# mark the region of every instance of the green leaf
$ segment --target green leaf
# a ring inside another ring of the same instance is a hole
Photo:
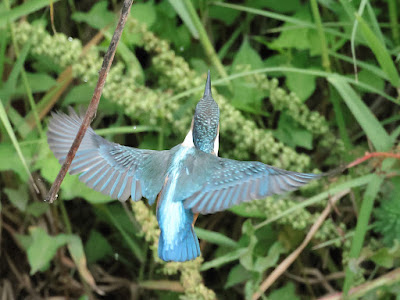
[[[392,268],[393,266],[395,257],[393,255],[389,250],[388,248],[382,248],[380,249],[372,255],[371,260],[376,264],[383,267],[388,268]]]
[[[239,248],[224,255],[210,261],[203,263],[200,268],[201,271],[205,271],[210,269],[213,268],[217,268],[228,263],[239,259],[247,250],[246,248]]]
[[[29,230],[32,241],[27,250],[27,254],[29,263],[31,267],[30,275],[32,275],[39,271],[45,271],[49,266],[50,262],[56,253],[57,249],[67,243],[68,239],[67,235],[61,234],[54,236],[49,236],[42,228],[38,227],[31,227]]]
[[[261,107],[261,101],[265,94],[261,90],[257,89],[253,81],[246,79],[236,79],[232,81],[233,85],[233,98],[231,102],[233,106],[239,109],[247,107],[251,106],[250,107],[259,111]],[[242,44],[233,61],[231,68],[231,72],[234,73],[238,71],[238,69],[248,66],[252,69],[258,68],[263,65],[263,62],[259,55],[251,46],[248,39],[244,39]]]
[[[34,217],[38,217],[45,213],[51,207],[47,204],[49,203],[39,202],[34,202],[30,204],[29,204],[26,210],[27,213],[33,215]]]
[[[239,245],[235,241],[231,239],[220,233],[195,227],[195,232],[200,239],[203,240],[222,246],[233,248],[235,248]]]
[[[219,20],[223,22],[228,26],[232,25],[240,14],[240,12],[235,10],[227,10],[224,8],[217,6],[212,5],[208,7],[208,16],[211,18]]]
[[[282,113],[279,119],[278,125],[278,129],[274,132],[274,136],[289,146],[293,148],[299,146],[308,149],[312,149],[312,143],[313,137],[311,132],[302,127],[289,116],[284,113]]]
[[[258,257],[255,262],[254,266],[254,270],[260,273],[262,273],[271,267],[276,266],[276,265],[279,260],[280,256],[282,253],[286,253],[286,249],[283,247],[279,241],[276,241],[270,248],[266,257]]]
[[[19,6],[15,7],[9,11],[6,11],[0,12],[0,28],[4,28],[5,26],[8,22],[12,22],[21,17],[29,15],[29,14],[48,6],[50,4],[49,0],[31,0],[25,2]],[[59,1],[60,0],[52,0],[53,4]]]
[[[314,92],[316,88],[316,80],[315,76],[311,76],[302,74],[294,73],[288,73],[286,76],[286,85],[287,83],[289,89],[297,95],[303,102],[307,100]]]
[[[380,77],[374,73],[368,70],[364,69],[363,69],[358,73],[358,77],[359,81],[369,86],[371,86],[378,90],[384,90],[385,81]],[[360,86],[360,91],[367,91],[367,90],[361,87]],[[350,75],[353,76],[355,75]]]
[[[107,9],[108,4],[107,1],[100,1],[92,6],[92,7],[88,13],[78,12],[73,13],[71,17],[74,20],[78,22],[82,22],[86,23],[93,28],[98,29],[102,29],[107,26],[111,24],[115,19],[115,15]]]
[[[24,212],[26,209],[29,197],[28,195],[27,186],[25,185],[19,185],[19,186],[18,190],[16,190],[8,188],[4,188],[3,192],[4,191],[8,197],[11,203],[21,211]]]
[[[291,281],[284,286],[272,292],[271,293],[268,297],[268,300],[300,300],[300,297],[296,295],[295,288],[294,284]]]
[[[111,246],[106,238],[96,230],[92,230],[90,233],[88,240],[85,245],[85,251],[89,265],[100,260],[106,257],[107,256],[112,255],[113,251]]]
[[[228,278],[224,288],[227,289],[235,285],[251,279],[251,273],[242,266],[243,265],[238,264],[231,269],[228,275]]]
[[[370,48],[373,52],[377,60],[382,69],[387,75],[390,81],[393,86],[399,88],[400,86],[400,77],[396,67],[386,47],[382,41],[375,34],[361,16],[356,15],[358,21],[359,21],[361,32],[362,30],[363,35],[367,42]]]
[[[143,23],[150,27],[157,21],[157,15],[153,1],[148,1],[150,2],[142,3],[135,3],[131,11],[131,16],[138,20],[141,23]]]
[[[337,90],[365,133],[371,141],[375,148],[379,151],[386,151],[392,147],[392,142],[390,137],[382,126],[377,119],[348,83],[344,79],[337,75],[333,75],[329,77],[328,76],[328,80]]]
[[[55,85],[57,83],[55,79],[47,74],[45,73],[28,73],[29,72],[26,73],[29,85],[30,86],[33,93],[41,92],[45,92]],[[21,86],[19,88],[18,86],[18,91],[23,93],[25,92],[25,88]]]

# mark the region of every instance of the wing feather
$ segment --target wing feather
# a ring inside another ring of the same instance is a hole
[[[95,190],[99,191],[112,197],[123,201],[127,200],[131,195],[133,200],[138,200],[145,196],[151,205],[162,187],[170,155],[170,151],[158,151],[139,149],[124,146],[114,143],[108,141],[99,136],[89,127],[70,167],[70,175],[81,173],[79,179]],[[83,119],[75,113],[74,109],[70,108],[69,115],[62,113],[52,113],[47,134],[49,147],[62,165],[79,129]],[[151,167],[151,172],[144,172],[143,164]]]

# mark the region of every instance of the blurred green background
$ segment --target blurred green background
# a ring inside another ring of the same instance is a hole
[[[372,159],[337,176],[314,182],[297,192],[247,203],[217,214],[198,217],[195,229],[201,241],[202,257],[189,263],[163,263],[157,256],[158,231],[154,207],[147,206],[146,201],[122,204],[89,189],[74,176],[66,175],[57,200],[51,205],[42,201],[61,167],[46,143],[47,122],[51,111],[86,108],[92,96],[102,61],[118,19],[122,1],[3,0],[0,4],[0,210],[0,299],[50,299],[57,296],[72,299],[253,299],[269,274],[300,245],[331,199],[340,199],[307,245],[282,275],[275,278],[266,292],[262,287],[263,299],[312,299],[336,293],[338,300],[344,292],[365,299],[400,299],[400,165],[397,159],[380,157]],[[207,70],[211,69],[214,97],[221,109],[220,156],[243,160],[256,160],[293,171],[322,172],[333,169],[373,151],[399,153],[400,87],[399,66],[400,52],[399,1],[258,0],[232,1],[138,1],[134,3],[105,86],[97,115],[92,124],[99,134],[112,141],[139,148],[168,149],[182,141],[188,131],[195,105],[202,95]]]

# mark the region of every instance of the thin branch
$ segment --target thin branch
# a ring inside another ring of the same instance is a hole
[[[363,296],[370,291],[379,287],[383,286],[387,287],[396,283],[400,282],[400,267],[394,270],[373,280],[360,285],[355,287],[350,290],[347,296],[348,299],[357,299]],[[343,299],[344,296],[342,292],[332,294],[319,298],[319,300],[338,300]]]
[[[304,240],[298,248],[294,251],[283,261],[279,265],[261,284],[258,291],[253,294],[252,299],[257,300],[289,267],[301,253],[307,245],[323,223],[330,213],[333,205],[340,199],[344,196],[350,192],[350,190],[346,189],[337,194],[330,199],[332,200],[328,202],[327,206],[313,225]]]
[[[99,74],[99,78],[91,101],[85,115],[84,119],[72,145],[69,151],[65,161],[52,186],[45,200],[51,203],[57,198],[60,186],[67,172],[85,134],[92,120],[96,114],[97,109],[105,82],[112,63],[113,61],[117,46],[127,19],[129,15],[133,0],[124,0],[119,21],[110,43],[109,47],[104,57],[102,66]]]

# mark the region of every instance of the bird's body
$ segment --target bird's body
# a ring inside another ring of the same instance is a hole
[[[81,173],[79,179],[94,189],[121,201],[126,201],[130,196],[135,202],[144,197],[148,199],[150,205],[157,201],[157,218],[161,231],[158,250],[160,258],[166,261],[185,261],[194,259],[200,255],[199,243],[193,228],[198,213],[207,214],[224,210],[237,204],[296,189],[319,175],[286,171],[258,162],[247,162],[228,159],[218,157],[219,137],[219,109],[211,94],[211,83],[209,74],[204,95],[197,105],[190,130],[183,142],[169,150],[160,151],[132,148],[110,142],[95,134],[91,128],[88,129],[70,168],[70,174]],[[69,116],[62,113],[53,114],[49,124],[48,144],[55,155],[62,164],[83,120],[71,108]]]

